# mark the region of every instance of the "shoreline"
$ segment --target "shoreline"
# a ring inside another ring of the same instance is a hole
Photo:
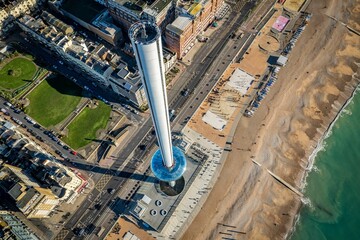
[[[340,23],[328,17],[333,15],[344,22],[354,23],[353,16],[359,13],[345,12],[355,8],[359,3],[350,0],[341,2],[320,0],[311,2],[306,10],[314,14],[304,35],[289,57],[289,64],[279,72],[279,80],[256,113],[251,119],[242,118],[237,127],[231,152],[224,163],[219,177],[201,210],[181,239],[220,239],[227,230],[223,224],[237,226],[238,230],[246,234],[231,236],[236,239],[287,239],[295,229],[299,218],[299,212],[304,203],[301,199],[277,182],[263,170],[268,169],[278,175],[296,188],[303,190],[306,185],[306,177],[313,167],[316,154],[336,121],[355,95],[360,82],[355,73],[359,74],[359,66],[360,52],[358,48],[358,36],[351,33]],[[253,159],[260,163],[261,167],[254,165]]]
[[[360,90],[360,83],[359,81],[351,93],[350,97],[349,97],[341,107],[336,114],[334,118],[330,123],[328,127],[323,134],[319,140],[318,143],[312,153],[310,154],[308,163],[310,164],[310,167],[304,170],[303,174],[303,178],[301,182],[301,192],[304,192],[307,182],[307,178],[310,172],[313,171],[313,167],[315,166],[315,160],[318,153],[323,150],[325,146],[324,145],[325,140],[331,135],[331,132],[333,127],[341,116],[346,108],[352,101],[356,94],[359,94]],[[302,199],[301,203],[294,218],[292,227],[287,234],[286,233],[285,239],[291,238],[291,237],[296,230],[297,225],[300,219],[300,212],[301,208],[302,208],[308,203],[303,203],[305,202],[303,201],[307,199],[304,195],[305,199]]]

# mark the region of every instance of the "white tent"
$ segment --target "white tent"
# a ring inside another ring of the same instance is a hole
[[[255,78],[242,70],[237,68],[232,75],[229,80],[228,85],[229,86],[234,89],[238,91],[241,95],[245,95],[247,91],[251,85]]]
[[[211,112],[212,111],[207,111],[205,115],[203,116],[202,120],[206,123],[210,125],[214,128],[221,131],[222,130],[223,130],[227,123],[227,121],[221,118],[217,115]]]

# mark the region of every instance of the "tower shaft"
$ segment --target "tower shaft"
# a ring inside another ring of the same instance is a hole
[[[161,35],[160,31],[156,25],[148,22],[140,22],[134,24],[129,31],[129,35],[131,40],[142,81],[148,101],[149,106],[162,157],[163,161],[165,167],[170,168],[174,166],[169,116],[169,113],[167,99],[164,67],[162,50]]]

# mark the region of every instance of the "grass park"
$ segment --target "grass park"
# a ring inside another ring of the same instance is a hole
[[[90,143],[96,140],[97,132],[98,130],[106,128],[109,118],[111,110],[111,107],[100,101],[96,108],[91,108],[87,107],[73,120],[67,128],[68,130],[68,135],[61,139],[74,149],[78,149],[85,146]]]
[[[29,101],[29,105],[24,110],[28,115],[43,126],[47,128],[55,126],[59,124],[67,118],[76,108],[80,102],[82,97],[82,89],[70,80],[60,75],[53,74],[34,88],[26,97]],[[73,120],[67,128],[69,134],[62,139],[74,149],[82,148],[96,139],[98,130],[106,128],[112,108],[100,101],[98,105],[95,109],[87,107]],[[11,96],[17,95],[27,89],[33,78],[42,74],[41,69],[33,61],[31,56],[16,55],[11,59],[0,64],[0,92],[7,93]]]
[[[81,97],[82,89],[72,82],[64,77],[59,75],[55,75],[55,77],[50,77],[39,84],[27,97],[30,101],[29,105],[25,110],[26,113],[38,122],[45,127],[53,126],[63,121],[76,107],[80,103]]]
[[[0,72],[0,87],[6,90],[14,90],[25,85],[29,82],[31,82],[37,70],[37,66],[33,62],[33,61],[27,58],[23,57],[16,57],[8,62],[3,66],[1,67]]]

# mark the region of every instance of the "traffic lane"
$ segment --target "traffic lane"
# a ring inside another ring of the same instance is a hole
[[[118,186],[118,191],[112,200],[108,208],[105,209],[105,210],[97,220],[97,222],[93,223],[97,226],[100,226],[105,227],[106,230],[104,232],[110,231],[112,226],[113,226],[114,221],[116,221],[115,217],[117,218],[121,211],[126,208],[129,201],[127,200],[123,200],[119,198],[120,192],[124,192],[125,190],[125,194],[129,189],[125,189],[124,186],[127,183],[129,182],[125,181],[119,187],[117,181],[116,183],[117,178],[115,176],[109,183],[107,187],[111,188],[115,188],[115,186]],[[100,238],[96,236],[92,235],[87,238],[87,239],[101,239],[101,235]],[[146,174],[147,170],[145,170],[144,176],[143,180],[149,176]],[[149,164],[149,162],[146,162],[147,167]],[[146,165],[143,169],[147,169]],[[136,191],[133,188],[134,192],[133,193]],[[110,214],[108,213],[112,213],[112,215]],[[115,199],[116,201],[113,200]]]
[[[215,51],[216,55],[218,53],[219,49],[221,49],[223,44],[225,43],[223,42],[220,44],[220,45]],[[130,152],[131,153],[133,149],[131,151],[130,149],[132,148],[126,148],[129,149],[128,152],[130,156]],[[210,65],[211,62],[209,61],[208,60],[207,65]],[[226,37],[223,41],[226,41],[227,40]],[[205,67],[205,65],[203,69],[207,69]],[[176,95],[172,94],[170,95],[174,96]],[[134,146],[138,144],[134,143]],[[180,81],[178,87],[181,83],[182,84]],[[126,159],[128,156],[127,154]],[[150,127],[147,128],[150,129]],[[139,134],[138,136],[140,136]],[[204,73],[204,70],[203,71]],[[145,134],[144,135],[145,137]]]
[[[79,224],[83,224],[86,226],[85,227],[92,224],[97,220],[99,216],[102,216],[105,211],[110,208],[111,211],[111,206],[108,205],[112,203],[113,203],[114,199],[117,198],[117,194],[111,194],[107,191],[110,187],[115,185],[119,186],[123,186],[123,184],[129,179],[120,177],[113,176],[106,185],[103,190],[98,196],[99,196],[97,201],[96,202],[101,205],[101,206],[99,210],[86,208],[80,219],[75,224],[74,223],[70,229],[74,227],[78,227]],[[90,234],[92,233],[87,233]]]
[[[200,82],[200,76],[204,73],[203,69],[208,65],[211,65],[212,59],[218,55],[218,51],[227,39],[229,32],[228,28],[221,28],[214,37],[210,38],[210,42],[206,43],[203,47],[206,47],[200,51],[196,54],[196,58],[191,65],[187,67],[186,72],[177,80],[172,88],[168,91],[170,106],[175,102],[180,91],[184,89],[190,83],[194,83],[198,78]],[[236,22],[236,18],[232,18],[225,22],[228,26],[232,22]],[[200,73],[199,69],[201,68],[202,74],[198,74]]]
[[[202,101],[206,98],[207,93],[211,91],[213,87],[207,86],[204,87],[204,88],[197,90],[195,94],[192,98],[187,104],[187,106],[183,106],[182,108],[186,108],[178,116],[177,120],[176,118],[176,123],[181,123],[179,124],[184,125],[188,122],[184,119],[186,119],[190,117],[196,112],[197,108],[201,105]],[[245,43],[245,39],[250,35],[251,35],[251,40],[246,43],[246,44],[240,52],[240,56],[244,54],[249,46],[250,46],[251,42],[256,36],[257,35],[249,34],[244,38],[243,43],[238,44],[237,42],[236,42],[228,48],[228,49],[230,53],[231,54],[229,59],[225,59],[228,63],[232,61],[231,59],[233,59],[236,55],[237,54],[232,54],[231,47],[235,44],[241,46]],[[224,66],[220,67],[220,72],[225,69],[227,64],[222,64]],[[202,98],[198,96],[201,95],[205,92],[204,97]],[[229,55],[226,56],[229,57]],[[210,73],[209,76],[211,75]]]
[[[211,87],[207,89],[212,89],[212,87]],[[217,51],[219,49],[216,49],[216,53]],[[222,47],[218,48],[221,49],[221,48]],[[224,41],[226,41],[225,39]],[[194,109],[193,111],[195,111]],[[204,67],[204,69],[205,69],[205,68]],[[203,69],[203,71],[204,71],[204,70]],[[188,109],[188,111],[189,111],[189,110]]]
[[[147,124],[152,120],[149,118],[146,123],[143,126],[138,132],[127,145],[119,154],[118,152],[118,156],[115,161],[110,168],[112,170],[118,170],[119,168],[118,166],[120,165],[127,160],[130,155],[138,146],[141,142],[149,133],[153,125]]]
[[[203,59],[202,64],[198,63],[197,71],[192,75],[191,80],[193,81],[189,81],[185,86],[189,89],[191,94],[194,88],[195,89],[198,84],[204,80],[205,79],[203,79],[207,70],[214,65],[213,60],[217,57],[219,53],[225,46],[228,40],[227,33],[226,35],[223,31],[222,33],[225,37],[221,40],[218,43],[207,56]],[[184,104],[185,100],[183,98],[179,101],[177,101],[179,97],[176,97],[170,104],[178,107],[171,107],[175,110]]]
[[[83,215],[88,211],[89,207],[92,203],[97,201],[97,197],[94,198],[96,199],[91,199],[95,196],[93,195],[89,195],[89,197],[78,207],[76,212],[82,215]],[[69,230],[69,231],[68,235],[73,236],[74,236],[74,234],[71,230],[72,228],[76,227],[79,222],[79,220],[73,215],[66,223],[64,226],[64,230],[65,229]],[[100,192],[96,193],[99,194],[99,193]],[[69,238],[71,238],[70,236]]]
[[[198,87],[200,89],[194,89],[189,101],[187,101],[186,106],[182,106],[182,108],[191,108],[195,109],[193,111],[188,109],[179,113],[176,122],[184,125],[188,121],[184,120],[191,117],[193,112],[200,106],[202,102],[213,88],[215,84],[208,84],[214,81],[216,83],[221,74],[225,71],[230,64],[238,53],[240,48],[237,46],[241,46],[245,43],[245,39],[232,39],[232,41],[228,41],[224,49],[224,54],[221,55],[225,57],[216,59],[209,68],[210,70],[204,76],[206,84],[202,86]],[[204,66],[198,74],[206,67]],[[234,47],[236,47],[237,51],[234,51]]]
[[[56,64],[57,64],[57,63],[56,62]],[[65,69],[65,71],[66,71],[66,70]]]
[[[116,184],[113,180],[110,180],[107,186],[108,187],[113,185],[111,184],[115,184],[119,186],[117,182]],[[103,199],[108,199],[108,197],[107,196],[103,196],[102,200]],[[87,219],[93,219],[88,217],[85,219],[89,220]],[[209,91],[212,87],[208,87]],[[85,223],[93,223],[91,222],[85,221],[87,222]],[[126,180],[125,178],[124,180]],[[80,221],[81,223],[81,220]]]
[[[85,225],[92,225],[104,227],[108,230],[112,227],[112,223],[115,221],[118,216],[119,212],[115,211],[117,210],[113,208],[113,206],[118,198],[117,194],[110,195],[109,193],[102,195],[101,199],[99,201],[102,205],[100,210],[93,210],[93,212],[83,218],[85,220],[81,220],[79,221]],[[121,189],[126,181],[122,181],[122,184],[119,186],[117,181],[115,177],[109,182],[108,187],[113,187],[117,186]],[[92,232],[89,232],[86,234],[91,235]],[[87,236],[90,237],[90,238],[95,236]]]
[[[65,225],[65,229],[69,230],[69,234],[73,236],[73,232],[71,230],[76,224],[77,222],[81,222],[81,221],[85,216],[86,218],[86,210],[91,203],[87,202],[82,204],[82,206],[73,216]],[[119,185],[121,185],[128,179],[123,178],[114,181]],[[125,159],[127,159],[128,155],[133,151],[128,148],[125,148],[124,154],[126,155]],[[93,196],[98,196],[100,192],[95,188],[91,191],[91,192]],[[141,135],[144,133],[142,132],[146,132],[150,130],[150,128],[148,129],[143,128],[142,130],[137,133]],[[113,165],[117,164],[119,161],[123,161],[120,158],[115,161]],[[112,178],[108,181],[112,184]],[[129,166],[133,166],[130,162]],[[130,169],[134,169],[135,168],[131,167]]]

